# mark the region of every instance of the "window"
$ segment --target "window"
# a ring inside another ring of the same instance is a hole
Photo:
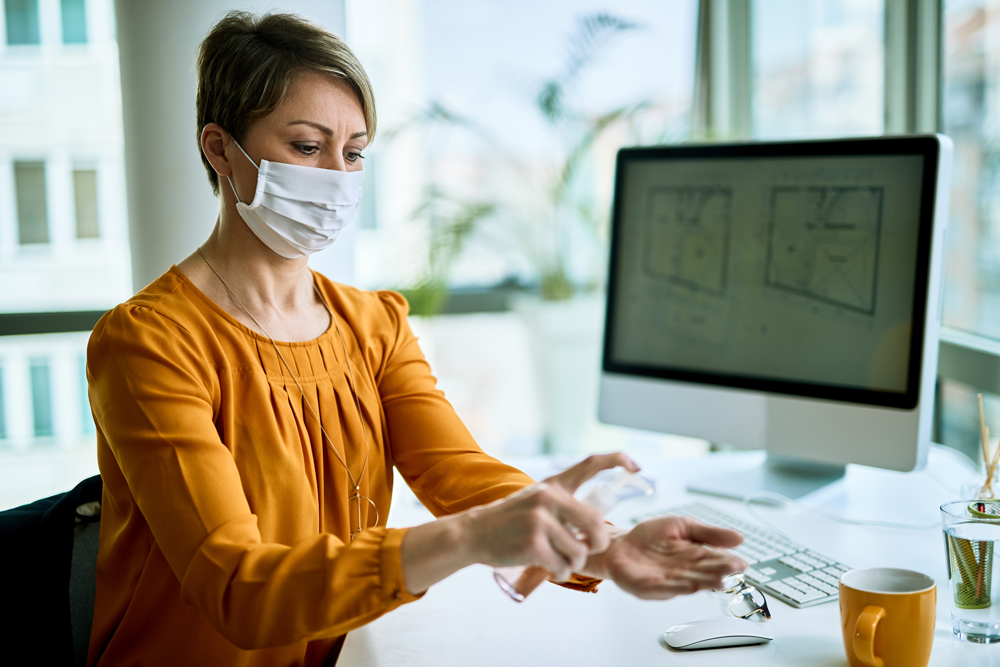
[[[109,0],[2,0],[7,44],[39,44],[42,31],[49,51],[0,48],[0,370],[0,510],[70,489],[78,480],[97,473],[94,427],[86,393],[85,354],[90,329],[103,312],[133,294],[125,194],[119,58],[114,36],[114,5]],[[86,43],[88,48],[57,48],[60,42],[68,45]]]
[[[1000,43],[990,37],[1000,28],[1000,3],[993,0],[945,1],[943,118],[945,132],[953,139],[955,146],[946,270],[944,321],[947,325],[994,338],[1000,338],[1000,165],[1000,130],[995,121],[1000,108],[997,92],[1000,87]]]
[[[577,449],[609,447],[594,413],[600,340],[596,291],[603,281],[606,235],[615,153],[624,144],[683,141],[689,137],[694,71],[697,0],[585,0],[513,0],[503,3],[432,0],[403,4],[395,13],[367,0],[346,0],[346,40],[365,65],[379,103],[379,131],[375,143],[366,150],[364,194],[356,234],[356,282],[364,288],[442,286],[502,303],[496,311],[413,321],[442,388],[481,446],[493,454],[538,453],[545,431],[552,446],[571,441]],[[569,355],[538,369],[540,376],[560,364],[588,369],[564,393],[560,384],[535,380],[532,345],[542,325],[528,327],[523,313],[506,310],[506,296],[490,289],[500,283],[541,284],[546,260],[561,252],[563,274],[548,283],[578,295],[585,304],[565,318],[578,324]],[[567,221],[565,235],[552,234],[555,219]],[[572,177],[556,198],[555,185],[566,172]],[[412,314],[423,308],[419,295],[411,300]]]
[[[48,360],[43,358],[35,358],[30,361],[31,400],[33,420],[33,432],[35,437],[47,437],[53,435],[53,420],[51,400],[50,371]]]
[[[86,15],[85,0],[61,0],[62,36],[63,44],[82,44],[87,42]]]
[[[864,135],[882,133],[884,124],[884,0],[753,0],[752,6],[752,105],[753,133],[756,138],[776,138]]]
[[[356,265],[357,280],[363,287],[406,287],[420,282],[436,270],[416,262],[414,248],[448,243],[434,235],[466,215],[473,216],[459,254],[449,268],[447,281],[459,287],[493,285],[506,280],[534,283],[542,271],[536,259],[554,239],[538,238],[524,229],[551,215],[594,218],[554,243],[566,243],[568,280],[581,285],[601,283],[605,223],[610,201],[614,155],[621,144],[681,140],[687,137],[693,89],[696,0],[662,3],[643,0],[621,0],[612,3],[560,0],[472,3],[459,0],[432,0],[420,4],[420,10],[387,17],[379,4],[347,0],[347,41],[365,64],[379,98],[379,137],[367,152],[366,171],[378,161],[376,188],[366,187],[363,205],[378,212],[377,226],[362,210]],[[621,111],[620,120],[602,128],[577,164],[565,209],[554,214],[544,192],[560,171],[561,162],[603,115]],[[519,187],[526,197],[511,196]]]
[[[92,238],[97,238],[99,234],[97,199],[97,172],[92,169],[75,169],[73,174],[76,226],[76,235],[77,239]]]
[[[40,26],[38,0],[4,0],[7,44],[12,46],[17,45],[35,45],[40,44]]]
[[[21,244],[31,244],[48,243],[49,237],[46,196],[45,164],[41,162],[16,162],[14,168],[18,228],[19,232],[18,237]]]

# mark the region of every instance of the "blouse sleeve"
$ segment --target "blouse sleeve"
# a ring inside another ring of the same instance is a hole
[[[498,500],[534,482],[528,475],[489,456],[482,451],[439,389],[406,319],[408,308],[405,298],[394,292],[378,292],[392,321],[393,333],[378,380],[379,391],[386,417],[389,441],[395,465],[420,501],[437,516],[450,514]],[[575,575],[562,586],[594,593],[600,580]]]
[[[378,292],[391,321],[391,334],[377,381],[388,430],[388,441],[396,467],[422,503],[438,517],[496,501],[534,482],[529,476],[485,454],[479,447],[437,385],[436,381],[407,322],[408,304],[397,292]]]
[[[221,440],[214,423],[220,404],[220,368],[216,368],[188,330],[147,307],[124,304],[105,316],[93,332],[88,350],[88,379],[95,422],[119,466],[131,494],[156,543],[180,583],[185,601],[198,607],[217,630],[239,648],[249,649],[284,645],[346,633],[415,598],[406,591],[400,559],[400,546],[405,530],[368,529],[347,545],[331,534],[320,534],[297,542],[294,546],[262,542],[255,515],[251,512],[233,456]]]

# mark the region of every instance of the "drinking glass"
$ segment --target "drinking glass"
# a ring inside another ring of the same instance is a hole
[[[958,638],[977,643],[1000,643],[1000,580],[996,588],[992,584],[1000,575],[997,569],[1000,564],[996,556],[997,544],[1000,540],[1000,502],[974,499],[948,502],[940,507],[948,560],[949,596],[954,635]]]

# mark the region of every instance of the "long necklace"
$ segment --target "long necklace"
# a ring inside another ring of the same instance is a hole
[[[367,501],[375,509],[376,515],[375,526],[377,526],[380,518],[377,507],[371,499],[360,494],[360,479],[364,477],[370,450],[367,431],[361,415],[361,406],[345,341],[334,314],[313,281],[313,288],[329,314],[341,341],[349,373],[350,387],[355,399],[359,421],[365,441],[366,449],[364,463],[357,479],[353,476],[347,463],[334,446],[332,440],[326,432],[320,419],[308,400],[301,385],[277,346],[275,342],[240,299],[198,246],[197,250],[199,254],[238,304],[271,343],[277,355],[300,391],[303,401],[319,426],[323,437],[345,469],[354,489],[353,495],[349,496],[348,501],[357,501],[358,530],[351,533],[351,541],[362,531],[361,500]]]

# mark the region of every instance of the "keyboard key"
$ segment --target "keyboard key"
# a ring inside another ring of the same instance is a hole
[[[765,574],[761,571],[756,570],[752,568],[747,568],[744,572],[745,576],[759,583],[766,583],[770,581],[771,577]]]
[[[811,569],[819,569],[827,566],[827,563],[812,557],[811,555],[805,554],[798,554],[797,558],[805,563],[810,566]]]
[[[795,577],[795,579],[811,586],[818,589],[826,584],[822,581],[808,574],[803,574]]]
[[[790,596],[794,601],[802,603],[807,602],[821,598],[826,597],[826,595],[817,589],[808,586],[809,590],[790,595]]]
[[[775,582],[768,583],[768,588],[772,589],[776,592],[791,598],[793,595],[798,596],[802,594],[803,592],[794,587],[789,585],[783,581],[779,581]]]
[[[811,558],[821,563],[820,567],[826,567],[834,564],[834,562],[827,558],[813,552],[809,552],[808,555]]]
[[[787,566],[802,572],[808,571],[814,569],[794,556],[790,556],[779,559],[779,562]]]
[[[838,588],[808,574],[803,574],[795,578],[827,595],[837,592]]]
[[[830,574],[824,570],[822,571],[815,571],[810,574],[828,585],[836,588],[839,584],[839,578]]]

